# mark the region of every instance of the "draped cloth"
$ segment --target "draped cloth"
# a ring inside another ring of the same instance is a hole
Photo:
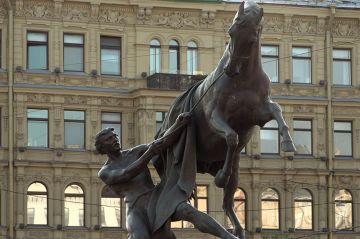
[[[148,211],[149,221],[152,225],[152,231],[154,232],[164,225],[174,212],[179,204],[189,199],[195,186],[196,173],[197,169],[196,160],[196,137],[193,120],[193,118],[185,128],[180,129],[182,131],[178,139],[175,144],[171,146],[160,155],[156,160],[161,160],[160,163],[163,170],[159,172],[161,178],[161,182],[156,187],[149,202]],[[160,138],[169,127],[173,125],[178,115],[183,112],[189,112],[192,107],[192,98],[198,86],[201,82],[193,86],[177,98],[170,108],[168,113],[164,120],[161,128],[155,138]]]

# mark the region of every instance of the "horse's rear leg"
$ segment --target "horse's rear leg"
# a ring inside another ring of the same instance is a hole
[[[222,169],[218,171],[215,177],[215,183],[217,187],[224,188],[228,182],[231,174],[232,168],[231,169],[233,159],[234,157],[234,153],[236,149],[239,142],[238,135],[227,123],[223,118],[223,117],[218,110],[219,109],[215,109],[211,115],[209,122],[209,124],[214,131],[221,137],[225,139],[227,144],[227,151],[225,161]]]
[[[283,138],[282,142],[281,143],[281,147],[282,151],[287,152],[295,152],[296,149],[292,139],[289,132],[289,128],[286,123],[282,115],[282,111],[280,105],[276,103],[272,102],[269,102],[269,108],[272,115],[274,117],[278,124],[280,133]]]
[[[228,183],[224,189],[223,207],[224,211],[229,218],[234,228],[233,230],[233,234],[239,238],[241,239],[245,239],[245,231],[241,226],[238,218],[234,209],[234,196],[238,186],[239,174],[238,170],[239,168],[239,163],[240,157],[235,157],[232,163],[232,173],[231,175]]]

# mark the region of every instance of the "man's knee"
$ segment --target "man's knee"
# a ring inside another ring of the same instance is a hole
[[[176,210],[176,214],[178,218],[182,220],[191,221],[192,218],[193,220],[195,216],[198,211],[189,204],[185,202],[184,202],[180,204],[179,205]]]

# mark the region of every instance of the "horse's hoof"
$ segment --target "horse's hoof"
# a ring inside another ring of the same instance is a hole
[[[285,140],[281,142],[281,147],[282,151],[287,152],[294,152],[296,151],[296,147],[295,146],[291,140]]]
[[[215,178],[215,185],[220,188],[224,188],[228,182],[230,177],[230,176],[225,174],[223,171],[224,170],[219,170],[216,175]]]

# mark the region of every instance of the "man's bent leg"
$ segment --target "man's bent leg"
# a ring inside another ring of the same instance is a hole
[[[186,202],[182,202],[184,203],[179,204],[176,210],[171,219],[174,221],[183,220],[188,221],[194,224],[195,228],[204,233],[208,233],[221,238],[226,239],[238,239],[223,227],[215,220],[207,214],[199,211]]]

